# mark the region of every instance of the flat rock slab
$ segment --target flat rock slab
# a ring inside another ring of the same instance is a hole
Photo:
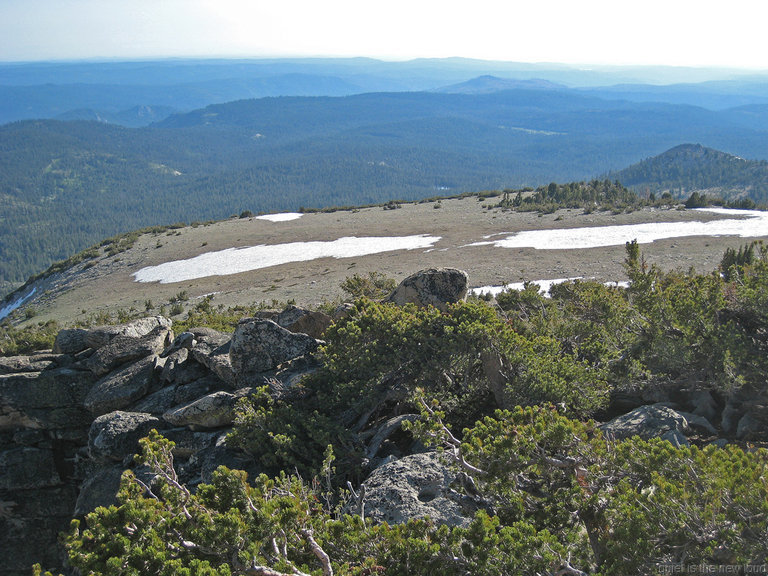
[[[173,339],[173,332],[166,327],[158,327],[150,333],[140,337],[121,335],[115,337],[106,345],[98,349],[86,362],[86,367],[99,376],[103,376],[120,365],[143,358],[150,355],[159,355]]]
[[[139,338],[149,333],[158,328],[163,328],[170,329],[172,325],[172,320],[163,316],[148,317],[140,318],[124,324],[97,327],[87,330],[85,341],[86,346],[90,348],[97,349],[109,344],[116,336],[125,336],[131,338]]]
[[[58,368],[38,373],[34,372],[26,372],[10,375],[0,375],[0,430],[6,429],[23,428],[59,429],[88,425],[88,415],[82,405],[96,378],[90,372],[72,370],[68,368]]]
[[[290,306],[283,311],[274,318],[276,323],[294,333],[303,333],[320,340],[333,321],[330,316],[319,311],[311,311],[295,306]]]
[[[18,356],[0,357],[0,374],[13,374],[23,372],[39,372],[57,367],[59,358],[57,355],[39,355],[35,356]]]
[[[55,466],[53,454],[50,449],[42,449],[31,447],[20,447],[0,452],[0,490],[14,491],[19,490],[26,490],[57,485],[62,483]]]
[[[234,394],[224,391],[220,391],[200,398],[188,404],[175,409],[164,414],[163,419],[168,423],[174,426],[188,426],[194,429],[212,429],[230,425],[234,420],[234,408],[237,398]]]

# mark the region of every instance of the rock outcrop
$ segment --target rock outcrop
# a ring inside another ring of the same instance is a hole
[[[444,310],[448,304],[455,303],[465,299],[467,294],[468,284],[468,275],[463,271],[451,268],[434,268],[418,272],[404,279],[388,298],[388,301],[401,306],[410,303],[423,307],[432,305],[439,309]]]
[[[239,322],[233,334],[229,350],[230,359],[233,371],[237,374],[237,380],[239,384],[251,384],[258,375],[277,368],[282,364],[290,360],[307,355],[316,350],[320,342],[314,338],[302,333],[293,333],[274,322],[270,320],[247,318]]]
[[[653,438],[661,438],[669,441],[677,447],[689,444],[685,434],[690,431],[688,422],[682,414],[664,405],[654,404],[655,405],[642,406],[624,415],[618,417],[602,425],[601,427],[606,436],[620,440],[637,436],[645,440]]]
[[[97,506],[114,504],[122,470],[134,466],[132,456],[139,451],[138,441],[154,427],[177,443],[174,453],[183,481],[193,484],[208,480],[219,463],[260,473],[259,467],[246,456],[227,447],[225,439],[234,418],[235,402],[252,391],[251,382],[258,386],[273,379],[288,387],[317,367],[308,355],[317,348],[318,340],[303,333],[294,333],[271,321],[254,319],[241,323],[236,338],[204,327],[174,336],[169,318],[152,317],[117,326],[61,330],[55,341],[55,352],[0,359],[0,543],[15,554],[5,556],[1,574],[15,575],[28,574],[33,563],[40,562],[46,568],[62,570],[61,550],[56,547],[58,533],[67,528],[73,515],[83,516]],[[286,325],[304,330],[315,327],[319,336],[325,319],[300,309],[290,309],[281,318]]]

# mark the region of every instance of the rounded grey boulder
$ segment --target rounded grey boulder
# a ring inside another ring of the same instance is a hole
[[[464,300],[467,296],[468,282],[468,276],[466,272],[452,268],[433,268],[420,271],[408,277],[400,283],[400,284],[386,300],[401,306],[411,302],[419,307],[434,306],[442,311],[450,304]]]

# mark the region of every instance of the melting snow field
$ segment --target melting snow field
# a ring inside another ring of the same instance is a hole
[[[708,222],[649,223],[630,225],[562,229],[522,231],[498,240],[491,240],[470,244],[470,246],[492,245],[497,247],[510,248],[531,247],[537,249],[577,249],[621,245],[634,239],[641,244],[650,243],[658,239],[692,236],[721,236],[730,235],[744,237],[768,236],[768,212],[711,208],[703,211],[726,215],[746,216],[746,218],[717,220]]]
[[[472,289],[469,291],[474,295],[479,296],[488,294],[494,297],[507,290],[516,290],[520,291],[524,289],[524,282],[518,282],[502,285],[504,286],[485,286]],[[539,280],[531,281],[528,283],[537,285],[542,292],[548,294],[551,287],[556,284],[582,279],[582,277],[573,277],[571,278],[566,278],[546,280]]]
[[[275,214],[270,214],[258,216],[255,218],[259,220],[264,220],[272,222],[283,222],[295,220],[300,218],[304,214],[298,213],[279,213]]]
[[[470,291],[473,295],[480,296],[488,294],[494,297],[507,290],[523,290],[525,286],[525,282],[517,282],[503,285],[504,286],[485,286],[471,289]],[[554,285],[583,279],[583,277],[572,277],[568,278],[530,281],[529,283],[538,286],[540,291],[546,296],[548,296],[551,288]],[[626,281],[620,281],[618,282],[606,282],[605,285],[616,287],[627,288],[630,284]]]
[[[8,304],[0,309],[0,320],[5,318],[18,308],[25,302],[35,294],[37,288],[33,288],[28,294],[11,303]]]
[[[400,237],[344,237],[334,241],[321,241],[299,242],[228,249],[205,253],[193,258],[169,262],[154,266],[145,267],[133,274],[135,281],[169,283],[178,282],[211,276],[229,275],[294,262],[302,262],[326,257],[341,258],[356,257],[391,251],[421,249],[431,248],[442,237],[422,235]]]

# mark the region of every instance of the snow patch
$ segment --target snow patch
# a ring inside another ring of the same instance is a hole
[[[205,253],[193,258],[168,262],[154,266],[145,267],[133,274],[135,281],[169,283],[178,282],[211,276],[229,275],[294,262],[302,262],[326,257],[341,258],[355,257],[391,251],[421,249],[431,248],[442,237],[423,235],[396,237],[345,237],[332,241],[311,241],[228,249]]]
[[[17,309],[33,296],[36,292],[36,288],[33,288],[29,293],[10,303],[0,309],[0,320],[4,319]]]
[[[515,290],[519,291],[523,290],[525,286],[524,282],[508,283],[501,286],[487,286],[470,289],[470,293],[477,296],[489,295],[495,297],[501,293],[508,290]],[[544,294],[548,295],[550,290],[553,285],[582,279],[582,277],[567,278],[544,280],[534,280],[527,283],[537,285]]]
[[[301,218],[303,214],[301,213],[278,213],[274,214],[268,214],[255,217],[259,220],[264,220],[272,222],[283,222],[295,220]]]
[[[527,247],[546,250],[580,249],[619,245],[634,240],[641,244],[650,243],[658,239],[692,236],[727,236],[756,237],[768,235],[768,212],[717,208],[706,208],[699,211],[745,217],[738,219],[725,219],[706,222],[697,221],[670,223],[663,222],[583,228],[521,231],[498,240],[487,240],[467,245],[474,246],[491,245],[504,248],[522,248]]]
[[[490,295],[494,298],[504,291],[513,290],[521,291],[526,287],[524,282],[508,283],[501,286],[485,286],[471,289],[470,294],[477,296]],[[545,297],[549,297],[550,290],[554,285],[584,279],[583,277],[566,278],[545,280],[538,280],[527,282],[539,286],[540,292],[543,292]],[[608,282],[603,282],[605,286],[625,289],[629,287],[629,281],[612,281]]]

